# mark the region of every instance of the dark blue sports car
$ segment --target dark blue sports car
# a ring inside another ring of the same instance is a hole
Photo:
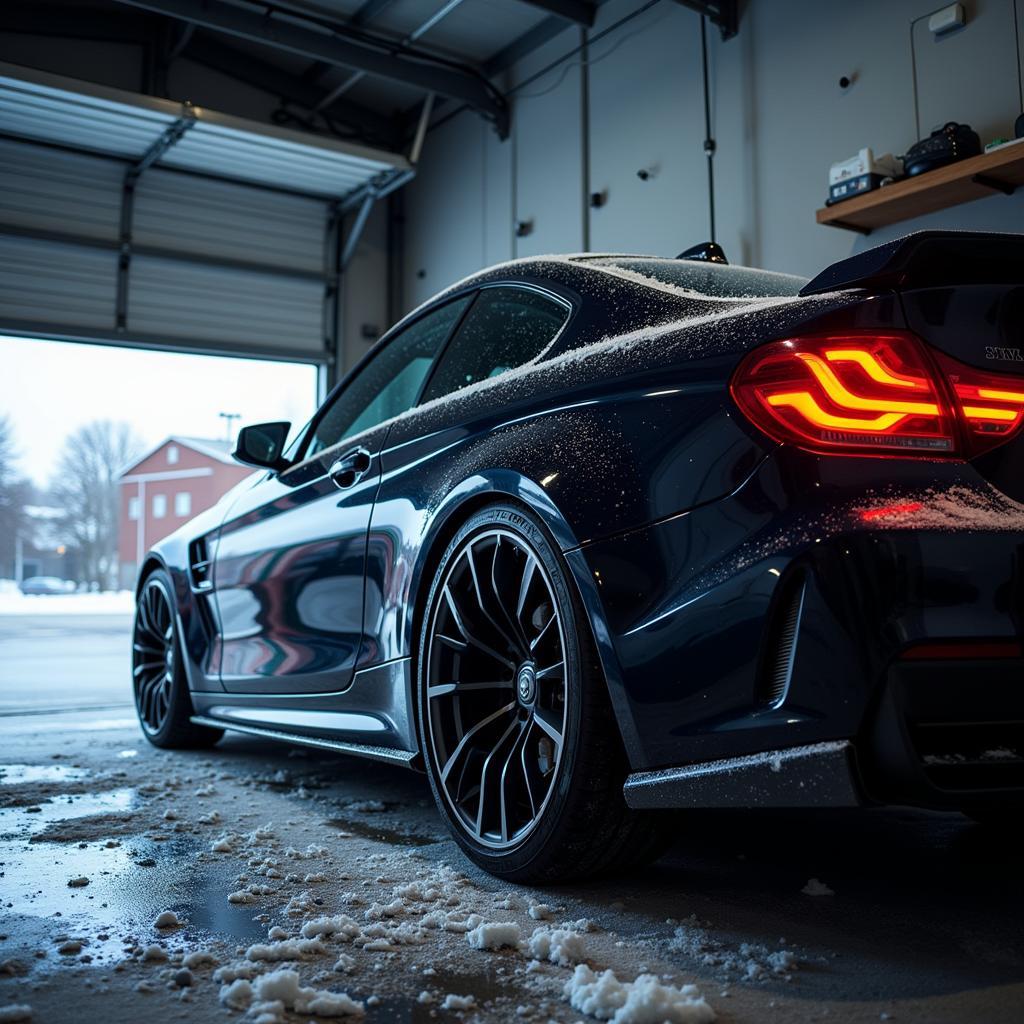
[[[159,747],[211,745],[228,729],[358,754],[425,769],[441,813],[468,856],[505,879],[552,880],[620,868],[655,856],[667,834],[665,808],[911,804],[1000,819],[1024,806],[1024,292],[1022,236],[932,232],[912,235],[837,263],[811,281],[727,265],[716,246],[699,247],[678,259],[625,256],[542,257],[498,266],[457,284],[401,321],[334,390],[312,421],[289,442],[286,422],[243,429],[235,457],[261,472],[151,551],[141,568],[134,642],[134,691],[143,731]]]

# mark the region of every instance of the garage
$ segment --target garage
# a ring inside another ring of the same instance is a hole
[[[738,0],[8,0],[0,10],[0,1022],[135,1021],[141,1016],[262,1024],[333,1020],[690,1024],[810,1021],[1016,1022],[1024,1018],[1024,896],[1018,855],[1024,797],[1024,204],[1024,6],[1020,0],[825,2]]]

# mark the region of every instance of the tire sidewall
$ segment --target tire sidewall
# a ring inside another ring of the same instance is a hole
[[[166,570],[160,568],[152,571],[139,588],[139,597],[154,580],[161,585],[169,604],[174,648],[174,673],[168,710],[159,730],[153,731],[146,727],[142,720],[133,679],[133,701],[142,732],[150,742],[157,746],[174,746],[172,737],[179,723],[189,721],[192,712],[179,629],[176,604],[172,580]],[[133,644],[134,640],[134,623],[133,619]]]
[[[416,661],[416,695],[420,744],[431,789],[441,814],[458,844],[475,862],[497,876],[527,872],[561,841],[559,835],[567,805],[577,789],[574,768],[580,743],[583,714],[583,654],[579,632],[578,605],[567,565],[543,525],[532,515],[510,504],[496,503],[472,513],[450,541],[438,565],[428,595],[420,627]],[[498,526],[520,536],[540,561],[549,578],[562,621],[566,676],[566,733],[555,786],[537,824],[517,846],[498,850],[473,841],[451,810],[439,784],[430,735],[426,691],[430,631],[440,593],[457,556],[474,537]]]

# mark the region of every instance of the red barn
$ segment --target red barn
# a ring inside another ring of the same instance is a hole
[[[221,496],[254,471],[235,462],[230,455],[232,445],[228,442],[172,435],[125,469],[120,476],[119,547],[120,584],[124,589],[133,587],[139,563],[147,549],[200,512],[214,505]]]

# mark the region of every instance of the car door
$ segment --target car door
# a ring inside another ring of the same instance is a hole
[[[481,413],[471,422],[454,415],[448,416],[435,405],[430,430],[424,433],[422,419],[416,413],[393,424],[381,459],[383,472],[368,543],[366,619],[381,661],[406,657],[409,651],[407,593],[412,571],[412,561],[431,513],[430,504],[449,478],[439,470],[437,456],[443,451],[449,468],[454,453],[465,445],[472,446],[507,419],[507,410],[497,409]],[[484,286],[437,361],[418,404],[433,403],[483,380],[495,377],[540,357],[568,325],[575,307],[567,299],[537,287],[508,283]]]
[[[444,345],[470,300],[464,297],[427,313],[374,351],[323,407],[305,433],[293,465],[241,495],[222,524],[216,549],[213,580],[220,632],[220,677],[226,691],[240,693],[310,693],[340,691],[350,683],[363,639],[364,574],[367,534],[380,476],[379,450],[387,431],[386,422],[414,405],[438,350]]]

